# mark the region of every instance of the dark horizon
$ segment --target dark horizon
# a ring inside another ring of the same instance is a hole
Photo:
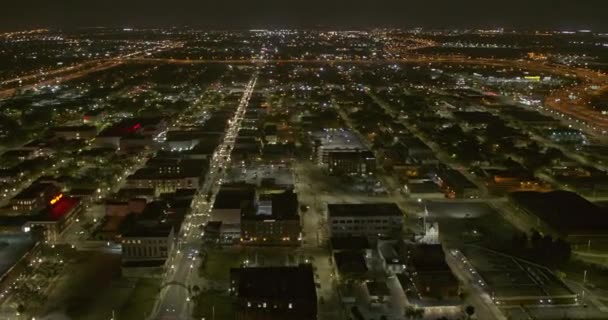
[[[445,0],[412,1],[406,0],[380,0],[324,1],[316,0],[288,4],[284,1],[272,0],[253,1],[231,0],[208,3],[192,0],[163,1],[159,0],[111,0],[89,3],[83,1],[67,0],[46,1],[42,0],[26,0],[5,5],[0,15],[0,29],[10,31],[42,27],[66,29],[86,27],[129,27],[142,28],[165,27],[189,27],[199,29],[296,28],[326,27],[330,28],[411,27],[438,28],[487,28],[572,30],[589,29],[596,31],[608,31],[608,22],[604,17],[604,12],[608,11],[608,2],[593,0],[581,2],[561,0],[538,0],[533,3],[523,0],[517,0],[505,2],[474,0],[455,1]]]

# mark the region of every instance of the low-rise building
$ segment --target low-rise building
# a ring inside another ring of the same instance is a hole
[[[60,189],[55,184],[49,183],[35,183],[17,194],[11,199],[9,205],[11,210],[16,214],[27,213],[41,209],[49,205],[49,203],[54,203],[63,196]]]
[[[347,251],[339,251],[333,253],[333,260],[336,266],[337,271],[339,276],[343,279],[363,279],[367,274],[369,270],[368,261],[365,256],[366,253],[363,251],[358,251],[351,250]]]
[[[122,255],[123,265],[128,266],[140,266],[146,264],[152,266],[163,265],[171,253],[175,245],[175,234],[172,226],[165,225],[149,228],[139,227],[122,235]]]
[[[445,254],[441,244],[411,244],[403,248],[406,264],[407,275],[399,275],[403,287],[408,288],[412,296],[416,297],[415,301],[422,302],[445,302],[457,300],[460,292],[459,280],[455,277],[445,260]]]
[[[132,270],[139,268],[159,268],[165,264],[172,251],[175,247],[177,239],[186,212],[180,210],[169,200],[161,200],[148,203],[141,214],[131,213],[123,219],[118,229],[122,232],[116,237],[122,245],[122,254],[123,268],[133,268]]]
[[[520,218],[527,222],[528,226],[542,232],[566,239],[573,243],[587,243],[595,240],[608,239],[608,212],[604,209],[575,193],[566,191],[538,192],[530,192],[526,191],[510,193],[509,198]]]
[[[401,240],[396,243],[393,241],[378,241],[378,254],[382,262],[384,268],[388,274],[400,274],[406,271],[406,261],[400,249],[401,249],[399,245]]]
[[[215,198],[211,213],[210,221],[217,221],[221,222],[220,233],[220,241],[223,243],[232,243],[241,239],[241,217],[255,211],[256,206],[255,189],[253,185],[245,184],[226,184],[221,187]]]
[[[104,110],[91,110],[84,114],[83,119],[83,123],[86,124],[95,123],[99,123],[105,120],[106,116],[106,112],[102,111]]]
[[[206,160],[182,159],[151,159],[144,168],[138,170],[127,178],[127,187],[143,189],[150,188],[154,189],[156,194],[167,193],[172,193],[179,189],[198,189],[207,164]]]
[[[283,320],[287,319],[296,320],[312,320],[317,319],[317,297],[313,270],[311,265],[300,265],[296,267],[259,267],[230,269],[230,293],[236,297],[236,304],[237,318],[244,320]]]
[[[311,138],[313,141],[313,160],[320,166],[327,169],[331,174],[366,175],[372,174],[375,170],[376,159],[373,153],[364,146],[354,133],[343,129],[325,129],[324,131],[313,134]]]
[[[166,123],[162,118],[156,117],[151,117],[149,118],[134,118],[126,119],[102,130],[95,139],[95,145],[102,147],[111,147],[117,149],[121,148],[121,142],[123,139],[132,140],[136,138],[143,138],[143,141],[126,141],[124,146],[129,147],[136,145],[146,146],[152,143],[152,139],[159,135],[162,132],[166,130]]]
[[[301,230],[300,217],[298,213],[298,202],[297,195],[290,190],[279,194],[271,194],[260,196],[256,212],[244,210],[241,220],[241,240],[244,244],[255,245],[299,245],[301,237]]]
[[[60,237],[69,225],[75,221],[82,211],[83,207],[80,199],[68,196],[69,195],[60,194],[54,198],[41,210],[35,213],[22,216],[14,217],[15,218],[22,218],[24,222],[21,227],[21,231],[26,232],[30,232],[36,229],[41,230],[45,240],[52,244],[58,241]]]
[[[446,197],[445,193],[441,190],[440,186],[434,182],[430,180],[426,180],[422,181],[411,181],[404,185],[404,191],[410,198],[415,199],[421,199],[425,200],[436,199],[443,199]]]
[[[366,203],[362,204],[328,204],[328,220],[331,237],[350,236],[382,237],[399,236],[402,230],[404,220],[403,213],[395,203]]]
[[[159,174],[153,170],[141,169],[127,178],[127,186],[134,188],[153,188],[157,194],[173,192],[178,189],[185,189],[189,188],[194,189],[198,188],[200,183],[200,176],[196,176],[184,174],[169,175]]]
[[[439,183],[445,192],[447,197],[452,198],[479,198],[479,191],[478,187],[461,173],[458,171],[450,169],[446,169],[437,173],[437,176]]]
[[[121,201],[109,200],[105,202],[105,216],[126,216],[131,213],[134,213],[138,214],[143,212],[147,203],[146,199],[140,198],[133,198],[126,201]]]
[[[333,174],[358,175],[372,175],[376,169],[376,159],[373,152],[365,150],[354,150],[352,151],[339,151],[327,152],[327,161],[326,165],[329,172]]]
[[[97,134],[97,127],[90,125],[81,125],[79,126],[65,126],[55,127],[52,131],[55,138],[67,140],[89,140],[95,138]]]

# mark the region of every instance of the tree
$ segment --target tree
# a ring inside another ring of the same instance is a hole
[[[198,285],[194,285],[192,288],[192,290],[195,295],[199,293],[200,291],[200,287]]]
[[[528,242],[528,238],[526,234],[527,233],[514,233],[512,239],[513,250],[520,250],[526,248]]]
[[[410,306],[406,308],[404,314],[407,319],[423,319],[424,315],[424,309],[415,308]]]
[[[542,239],[542,235],[537,231],[538,230],[532,229],[531,234],[532,232],[530,239],[532,248],[537,248],[539,245]]]
[[[421,308],[419,308],[415,310],[415,319],[423,319],[424,317],[425,310]]]
[[[475,309],[474,306],[470,305],[468,305],[465,309],[465,313],[466,313],[468,318],[470,319],[474,314],[475,313]]]
[[[561,238],[558,238],[553,244],[556,255],[556,260],[557,258],[559,262],[565,262],[569,260],[571,256],[571,250],[572,252],[571,246],[570,244]]]
[[[404,312],[405,317],[408,319],[412,319],[415,313],[415,309],[412,307],[407,307]]]

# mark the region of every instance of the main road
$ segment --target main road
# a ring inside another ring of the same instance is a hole
[[[191,319],[192,309],[194,302],[190,300],[192,286],[204,283],[205,279],[199,279],[197,270],[199,265],[198,250],[201,244],[201,235],[198,226],[207,220],[216,195],[219,190],[223,176],[230,161],[230,156],[244,115],[257,82],[257,72],[246,86],[234,116],[228,122],[228,126],[222,142],[214,154],[210,163],[209,171],[203,184],[193,202],[193,212],[185,218],[178,240],[177,248],[168,262],[169,266],[163,280],[159,297],[148,319]]]

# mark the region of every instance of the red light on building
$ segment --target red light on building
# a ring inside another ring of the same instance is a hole
[[[134,132],[141,128],[141,124],[140,123],[136,123],[136,124],[130,127],[126,128],[126,131],[130,133]]]
[[[79,201],[77,198],[64,197],[63,196],[55,202],[50,208],[49,213],[50,217],[54,220],[58,220],[72,210]]]

